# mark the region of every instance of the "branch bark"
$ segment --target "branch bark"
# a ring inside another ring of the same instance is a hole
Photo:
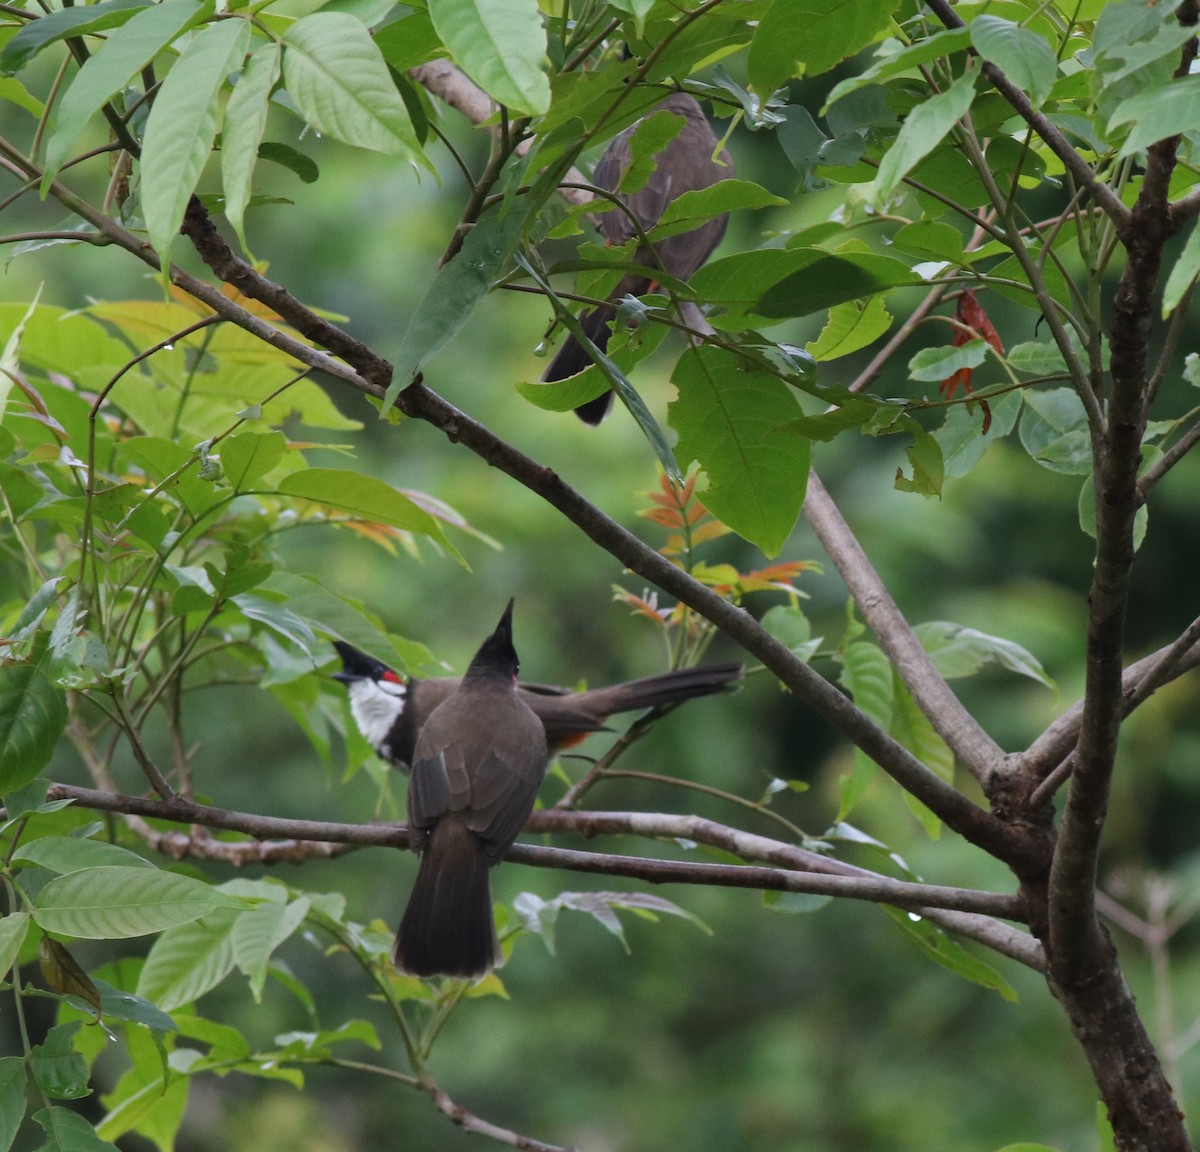
[[[1020,920],[1023,914],[1020,898],[1007,894],[902,881],[863,870],[806,870],[804,864],[820,857],[780,844],[768,851],[769,840],[755,836],[760,848],[789,867],[714,864],[638,857],[523,844],[513,845],[505,859],[533,866],[628,877],[652,883],[677,883],[820,894],[894,905],[915,910],[928,907]],[[367,847],[408,848],[407,826],[400,824],[353,824],[269,817],[201,804],[176,796],[166,801],[54,783],[47,793],[49,799],[70,799],[81,807],[239,832],[259,840],[312,841]],[[609,830],[654,837],[667,836],[675,818],[634,813],[588,813],[551,810],[533,814],[525,826],[530,831],[574,831],[593,836],[607,823]]]
[[[1004,753],[958,699],[917,638],[815,472],[810,472],[803,513],[830,557],[865,618],[919,706],[958,759],[977,780],[985,781]]]

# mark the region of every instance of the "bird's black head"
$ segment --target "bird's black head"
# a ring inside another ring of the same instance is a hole
[[[496,629],[484,642],[472,660],[466,676],[491,675],[501,674],[510,677],[515,681],[519,667],[519,659],[513,643],[512,622],[513,601],[511,598]]]
[[[390,761],[397,762],[395,750],[396,730],[403,718],[408,700],[408,686],[405,680],[387,665],[342,641],[333,641],[343,664],[343,670],[333,674],[333,678],[346,684],[352,714],[360,731],[377,754]]]
[[[400,677],[387,665],[343,641],[335,640],[333,645],[342,661],[342,670],[333,674],[333,678],[346,683],[367,679],[378,681],[400,682]]]

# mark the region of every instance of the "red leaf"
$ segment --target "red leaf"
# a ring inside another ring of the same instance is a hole
[[[951,347],[960,347],[977,338],[983,338],[1000,356],[1005,351],[999,334],[972,289],[964,289],[958,297],[955,316],[957,322],[951,342]],[[967,396],[971,394],[972,368],[961,368],[941,383],[939,391],[947,400],[952,399],[960,385]],[[979,405],[983,413],[982,433],[986,435],[990,428],[992,417],[987,400],[980,400]]]

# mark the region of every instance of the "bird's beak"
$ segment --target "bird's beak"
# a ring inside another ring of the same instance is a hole
[[[365,676],[348,672],[343,670],[331,674],[333,679],[346,683],[353,683],[366,678]]]

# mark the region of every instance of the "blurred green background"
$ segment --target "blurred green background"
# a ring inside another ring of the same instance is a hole
[[[448,1024],[431,1064],[444,1089],[479,1116],[537,1138],[602,1152],[676,1147],[708,1152],[985,1152],[1032,1139],[1072,1152],[1096,1148],[1094,1086],[1066,1023],[1038,976],[1000,958],[994,963],[1020,996],[1014,1004],[933,966],[877,908],[846,903],[801,916],[771,911],[754,892],[666,887],[659,892],[702,918],[711,935],[680,919],[653,924],[625,916],[629,951],[588,918],[564,913],[553,958],[537,938],[522,939],[503,977],[510,996],[465,1003]],[[387,427],[355,393],[330,386],[336,404],[365,427],[341,439],[369,474],[446,499],[503,548],[455,535],[470,570],[426,548],[418,560],[327,527],[298,527],[282,545],[291,566],[374,608],[388,625],[460,671],[512,594],[523,675],[534,680],[598,684],[661,670],[664,656],[655,630],[612,601],[612,585],[643,589],[550,509],[425,426]],[[903,444],[850,437],[817,448],[816,467],[911,621],[949,620],[1025,644],[1057,682],[1057,692],[995,670],[956,685],[968,705],[1007,750],[1019,750],[1078,695],[1091,547],[1078,525],[1079,479],[1038,469],[1014,441],[993,443],[979,468],[933,501],[893,490]],[[451,164],[440,187],[391,163],[306,139],[322,173],[313,187],[279,171],[265,190],[297,202],[255,209],[247,234],[270,274],[310,305],[348,316],[348,329],[391,358],[463,202]],[[636,514],[658,481],[652,453],[621,411],[597,431],[522,403],[512,383],[537,378],[545,362],[536,354],[551,312],[534,296],[496,292],[426,373],[431,386],[573,484],[608,513],[658,547],[664,534]],[[180,1147],[188,1152],[330,1152],[385,1147],[421,1152],[485,1146],[459,1132],[418,1093],[345,1071],[310,1071],[306,1091],[234,1077],[195,1084]],[[774,776],[811,786],[776,798],[778,808],[813,836],[829,828],[852,753],[824,724],[758,674],[735,696],[694,703],[664,720],[623,766],[685,776],[756,799]],[[367,821],[377,809],[370,776],[322,765],[298,729],[268,695],[249,685],[195,693],[187,726],[199,786],[218,805],[278,815]],[[1172,873],[1180,901],[1195,891],[1199,735],[1195,683],[1186,678],[1160,693],[1128,722],[1104,860],[1105,883],[1139,912],[1151,878]],[[1128,638],[1131,659],[1171,640],[1189,620],[1195,590],[1195,462],[1179,466],[1154,495]],[[77,306],[94,297],[156,296],[142,268],[111,249],[49,249],[11,261],[0,280],[0,298]],[[882,777],[852,819],[931,882],[1012,889],[1011,877],[948,833],[932,843]],[[408,854],[371,850],[278,872],[290,884],[345,893],[356,919],[396,921],[416,864]],[[740,173],[794,200],[792,207],[734,219],[723,252],[829,215],[841,193],[796,194],[795,175],[768,134],[738,133],[733,142]],[[1129,978],[1160,1043],[1184,1033],[1200,1011],[1196,930],[1186,927],[1174,940],[1168,1004],[1139,942],[1117,932]],[[327,1026],[375,1011],[360,973],[313,942],[292,941],[283,957],[316,988]],[[261,1044],[301,1023],[293,1001],[273,983],[260,1006],[232,980],[203,1002],[206,1015],[233,1017]],[[627,781],[602,784],[588,798],[598,808],[694,811],[734,823],[746,814],[695,794]],[[845,590],[830,564],[800,579],[815,632],[835,647],[845,630]],[[495,897],[633,885],[508,865],[495,874]],[[1036,314],[1002,301],[988,302],[1006,344],[1034,338]],[[660,419],[671,396],[664,355],[639,371],[638,383]],[[57,224],[52,207],[22,202],[5,213],[14,227]],[[752,569],[764,559],[730,538],[704,555]],[[1193,1049],[1180,1055],[1184,1107],[1200,1092],[1200,1060]],[[449,112],[443,126],[477,163],[483,138]],[[825,559],[803,521],[782,558]],[[823,365],[823,380],[848,384],[865,359]],[[49,773],[68,782],[88,782],[65,750]],[[386,1062],[403,1067],[403,1051],[379,1013]],[[899,363],[876,387],[882,395],[909,394]],[[124,953],[81,944],[79,958],[90,968]],[[816,335],[819,320],[775,332],[799,344]],[[653,845],[600,842],[611,851],[653,851]],[[779,599],[757,594],[746,605],[757,615]],[[892,309],[900,316],[918,297],[899,293]],[[345,463],[333,452],[313,452],[312,463]],[[719,637],[709,658],[738,655]],[[129,763],[121,785],[140,786]],[[1169,386],[1162,405],[1179,411]]]

